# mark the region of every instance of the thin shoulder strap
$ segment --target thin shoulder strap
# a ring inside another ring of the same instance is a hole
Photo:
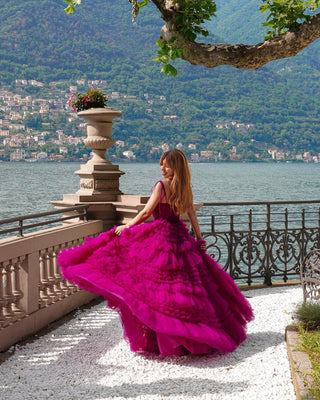
[[[161,183],[163,192],[164,194],[165,200],[167,200],[165,187],[163,181],[160,180],[159,182]],[[160,202],[162,200],[163,196],[161,193],[161,195]]]
[[[163,181],[160,180],[156,182],[152,188],[151,191],[153,191],[157,184],[160,183],[161,183],[162,188],[161,192],[161,196],[159,202],[160,200],[160,203],[164,196],[166,201],[167,201],[167,199],[165,187]]]

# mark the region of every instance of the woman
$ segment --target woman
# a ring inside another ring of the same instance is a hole
[[[202,238],[197,218],[193,206],[193,197],[190,182],[190,172],[186,156],[180,150],[169,150],[162,155],[160,162],[163,180],[156,183],[152,195],[143,210],[130,222],[103,233],[96,238],[87,238],[86,243],[76,248],[62,251],[58,258],[64,278],[78,284],[81,288],[104,296],[110,307],[116,309],[120,314],[124,330],[124,336],[128,339],[132,351],[141,352],[152,352],[164,355],[204,354],[216,351],[227,352],[233,351],[246,338],[245,329],[246,323],[253,318],[252,309],[230,276],[222,269],[220,265],[205,252],[206,244]],[[185,211],[188,215],[197,239],[191,236],[180,217]],[[155,219],[151,222],[140,225],[152,214]]]

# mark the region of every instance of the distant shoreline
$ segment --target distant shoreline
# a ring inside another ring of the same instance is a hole
[[[291,163],[298,164],[319,164],[314,162],[309,161],[297,160],[258,160],[254,161],[236,160],[231,160],[209,161],[194,161],[188,160],[190,164],[245,164],[243,163],[250,164],[287,164]],[[32,160],[29,159],[25,160],[16,160],[12,161],[8,160],[0,160],[0,162],[9,163],[44,163],[48,164],[53,163],[85,163],[88,161],[80,160]],[[118,160],[111,163],[114,164],[158,164],[158,162],[154,160],[150,161],[146,160],[137,161],[127,160]]]

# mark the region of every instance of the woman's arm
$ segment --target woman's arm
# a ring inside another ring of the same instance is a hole
[[[116,228],[115,233],[119,236],[122,232],[125,229],[130,227],[131,226],[140,224],[149,218],[152,213],[159,202],[161,198],[162,186],[160,182],[158,182],[155,187],[153,192],[148,202],[145,206],[136,216],[136,217],[126,224],[125,225],[121,225]]]
[[[195,234],[197,240],[203,240],[197,216],[193,206],[192,206],[187,213],[192,227]],[[204,251],[206,248],[206,243],[204,242],[201,246],[201,247]]]
[[[195,234],[197,240],[201,240],[202,239],[202,235],[200,229],[199,223],[197,218],[196,213],[193,206],[192,206],[187,213],[192,227]]]

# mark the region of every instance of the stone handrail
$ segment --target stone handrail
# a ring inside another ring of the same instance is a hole
[[[11,234],[17,231],[17,235],[22,237],[25,233],[31,229],[58,223],[59,222],[74,222],[74,220],[87,220],[87,210],[90,204],[82,205],[77,205],[60,210],[49,211],[40,213],[33,214],[23,215],[16,217],[4,219],[0,219],[0,227],[8,225],[11,226],[5,229],[1,228],[0,235],[7,234]],[[59,214],[62,214],[63,212],[64,216],[60,218]],[[43,218],[47,218],[44,221]]]
[[[6,350],[13,344],[33,334],[74,309],[97,297],[74,286],[63,279],[56,261],[59,251],[63,248],[80,245],[86,236],[95,236],[102,232],[103,227],[102,220],[86,222],[79,222],[66,226],[48,229],[29,234],[19,238],[9,238],[0,241],[0,351]]]

